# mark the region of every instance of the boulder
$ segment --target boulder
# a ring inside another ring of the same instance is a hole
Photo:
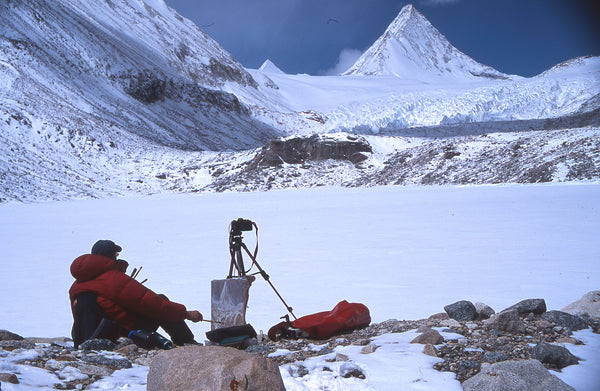
[[[560,346],[541,342],[537,344],[535,347],[531,348],[532,359],[533,358],[543,363],[555,366],[559,369],[572,365],[578,364],[578,360],[567,348]]]
[[[288,366],[288,372],[292,377],[296,378],[305,376],[309,374],[309,370],[301,363],[293,363]]]
[[[474,305],[469,301],[462,300],[448,305],[444,307],[444,309],[450,318],[454,319],[458,321],[471,321],[477,319],[477,311]]]
[[[564,312],[569,313],[573,315],[583,315],[587,314],[591,317],[600,319],[600,291],[592,291],[587,293],[580,299],[568,305],[561,310]]]
[[[522,301],[521,301],[514,305],[503,310],[502,312],[508,311],[515,310],[520,314],[530,314],[528,313],[539,314],[545,313],[547,309],[546,304],[544,299],[527,299]]]
[[[444,320],[449,318],[447,314],[448,313],[442,312],[444,313],[439,313],[432,315],[427,319],[431,320]]]
[[[19,335],[6,330],[0,330],[0,341],[19,341],[24,339],[23,337]]]
[[[229,391],[235,389],[244,390],[267,391],[271,390],[284,391],[285,389],[278,366],[273,362],[265,358],[247,353],[233,348],[216,346],[202,346],[192,345],[165,351],[154,358],[150,365],[147,380],[147,391],[153,391],[186,390],[190,391],[199,390],[220,390]]]
[[[11,373],[0,373],[0,391],[1,389],[1,383],[3,382],[13,384],[19,384],[19,381],[16,375]]]
[[[491,364],[483,363],[480,373],[465,381],[462,385],[464,391],[481,391],[500,390],[523,391],[575,391],[575,389],[565,383],[557,377],[553,375],[537,360],[523,360],[519,361],[507,361]]]
[[[411,344],[417,343],[420,344],[428,344],[435,345],[443,343],[444,339],[438,331],[431,329],[414,338],[411,342]]]
[[[438,354],[436,348],[431,344],[427,344],[424,346],[423,353],[424,354],[433,357],[438,357]]]
[[[373,343],[371,343],[362,347],[360,353],[363,354],[370,354],[375,352],[379,346]]]
[[[491,352],[485,352],[483,357],[483,361],[485,362],[494,363],[500,362],[508,360],[508,356],[501,352],[497,352],[493,351]]]
[[[340,367],[340,375],[344,378],[348,378],[353,377],[361,379],[365,379],[366,377],[362,368],[355,364],[350,362],[344,362]]]
[[[519,315],[518,310],[509,310],[511,311],[502,312],[494,315],[483,323],[483,327],[487,329],[493,329],[499,331],[503,331],[515,334],[516,333],[521,333],[525,331],[525,324]]]
[[[121,356],[109,356],[102,354],[98,354],[94,355],[86,355],[82,356],[82,360],[90,364],[95,364],[103,366],[107,366],[118,369],[127,369],[132,367],[132,363],[126,358]]]
[[[586,321],[579,316],[560,311],[549,311],[541,315],[541,317],[543,320],[551,322],[559,326],[568,328],[572,331],[575,331],[587,328],[588,327]]]
[[[490,318],[491,316],[495,314],[495,311],[489,306],[485,304],[480,302],[476,302],[474,305],[476,309],[477,315],[479,320],[482,320]]]
[[[84,342],[79,346],[79,349],[85,351],[98,351],[102,350],[111,351],[115,349],[117,345],[113,342],[107,339],[92,339]]]

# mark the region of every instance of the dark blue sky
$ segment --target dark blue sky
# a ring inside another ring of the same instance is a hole
[[[493,67],[502,72],[524,76],[533,76],[565,60],[586,55],[600,55],[600,8],[595,0],[422,0],[406,1],[372,0],[165,0],[167,4],[198,25],[246,67],[257,68],[268,58],[286,73],[326,74],[339,64],[341,57],[350,61],[367,48],[382,34],[404,5],[411,3],[457,48],[477,61]]]

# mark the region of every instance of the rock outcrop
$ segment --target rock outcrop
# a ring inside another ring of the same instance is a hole
[[[371,153],[372,149],[369,143],[363,137],[347,134],[341,136],[323,135],[315,135],[308,137],[277,138],[272,140],[260,151],[249,165],[250,169],[259,166],[279,166],[285,164],[299,164],[310,161],[321,161],[330,159],[349,161],[356,164],[368,158],[366,153]]]

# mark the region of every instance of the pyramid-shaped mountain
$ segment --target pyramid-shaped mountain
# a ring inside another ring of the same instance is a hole
[[[343,75],[393,75],[401,78],[421,80],[432,80],[442,78],[460,79],[487,78],[507,78],[510,77],[490,67],[477,62],[454,47],[414,6],[409,4],[403,8],[384,33]]]

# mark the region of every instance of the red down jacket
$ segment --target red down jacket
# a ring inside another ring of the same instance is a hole
[[[72,305],[78,295],[85,292],[92,292],[96,294],[98,303],[110,319],[118,323],[127,330],[132,330],[136,321],[139,316],[156,320],[169,321],[179,321],[185,319],[187,310],[185,306],[165,299],[132,278],[125,274],[126,264],[121,264],[110,258],[101,255],[87,254],[74,259],[70,269],[71,273],[76,280],[68,291]]]

